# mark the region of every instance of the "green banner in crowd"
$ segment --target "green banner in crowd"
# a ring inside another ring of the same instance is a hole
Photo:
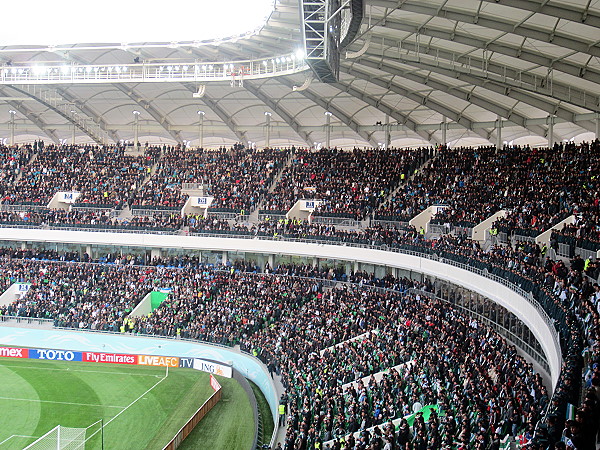
[[[152,312],[160,306],[164,300],[168,297],[168,293],[163,292],[153,291],[151,294],[150,303],[151,301],[151,310]]]
[[[416,413],[405,417],[410,427],[412,427],[415,419],[416,414],[421,413],[423,414],[424,421],[427,422],[431,413],[432,410],[435,410],[437,414],[438,412],[439,414],[439,407],[436,405],[429,405],[422,408]]]

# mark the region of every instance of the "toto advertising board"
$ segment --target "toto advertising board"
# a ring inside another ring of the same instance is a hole
[[[195,358],[176,357],[172,356],[144,355],[137,355],[110,353],[92,352],[85,352],[56,349],[37,349],[6,347],[0,347],[0,357],[38,359],[60,361],[73,361],[99,363],[124,364],[164,367],[171,367],[190,368],[230,378],[232,377],[232,368],[229,366]]]

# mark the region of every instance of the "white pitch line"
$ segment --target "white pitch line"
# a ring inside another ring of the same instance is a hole
[[[96,373],[107,374],[125,375],[138,376],[150,376],[157,377],[161,375],[152,374],[120,372],[104,371],[84,370],[80,370],[67,368],[66,370],[70,372]],[[10,367],[33,369],[42,370],[63,371],[66,369],[58,368],[51,368],[35,366],[28,366],[4,364],[0,364],[0,368],[3,367],[12,368]]]
[[[7,442],[14,437],[32,438],[37,438],[37,436],[33,436],[19,435],[12,435],[6,439],[5,440],[0,442],[0,446],[1,445]]]
[[[0,400],[21,401],[39,403],[43,403],[62,404],[66,405],[85,406],[103,407],[110,408],[116,408],[123,409],[127,407],[125,407],[108,405],[94,404],[79,403],[69,402],[56,401],[36,399],[13,398],[11,397],[0,397]]]
[[[123,409],[108,421],[104,426],[105,427],[118,417],[118,416],[124,412],[131,406],[151,391],[163,381],[167,378],[168,374],[168,366],[167,369],[167,374],[156,383],[150,388],[133,401],[126,407]]]
[[[130,407],[152,390],[156,387],[166,379],[168,375],[168,365],[167,367],[165,376],[162,378],[150,388],[147,390],[123,409],[119,412],[107,422],[103,425],[101,429],[105,428],[109,424],[118,417]],[[91,439],[95,435],[101,430],[97,430],[97,431],[87,438],[87,440]]]

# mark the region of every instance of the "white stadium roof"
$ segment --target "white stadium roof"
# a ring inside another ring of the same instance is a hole
[[[191,24],[186,22],[165,25],[186,27],[185,32],[167,41],[111,40],[113,28],[144,26],[134,17],[106,23],[106,43],[59,44],[68,37],[37,45],[18,39],[1,37],[0,58],[0,137],[6,138],[13,126],[17,143],[36,139],[107,143],[133,139],[136,121],[140,141],[199,144],[201,134],[206,147],[242,141],[264,146],[269,133],[271,145],[324,143],[326,138],[326,111],[330,112],[332,146],[376,145],[386,140],[385,125],[388,121],[393,146],[427,145],[441,142],[443,123],[447,128],[447,140],[452,146],[497,143],[496,126],[499,116],[503,123],[501,140],[545,146],[551,125],[555,139],[591,140],[597,132],[600,107],[600,0],[365,0],[364,18],[356,39],[341,54],[339,82],[326,85],[315,80],[301,58],[302,40],[299,0],[279,0],[264,26],[218,40],[190,39]],[[49,22],[45,31],[50,37],[58,25]]]

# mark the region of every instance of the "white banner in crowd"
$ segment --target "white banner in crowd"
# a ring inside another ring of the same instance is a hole
[[[191,206],[193,206],[203,208],[208,208],[212,204],[214,197],[191,197]]]
[[[80,193],[76,192],[60,192],[58,197],[60,202],[65,203],[75,203],[77,199],[80,195]]]
[[[320,200],[301,200],[300,209],[302,211],[314,211],[318,205],[319,206],[324,201]]]

